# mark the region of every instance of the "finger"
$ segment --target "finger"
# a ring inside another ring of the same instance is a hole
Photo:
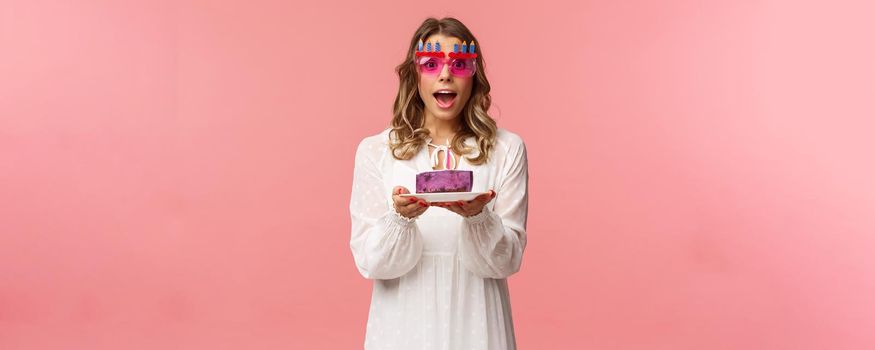
[[[400,206],[407,206],[413,204],[417,204],[417,203],[422,201],[421,199],[414,197],[402,197],[398,195],[394,196],[393,197],[393,201],[395,205]]]
[[[427,207],[431,204],[424,199],[412,197],[408,197],[416,200],[408,203],[410,204],[405,204],[409,206],[415,208],[423,207]]]
[[[487,203],[493,198],[495,197],[495,193],[491,188],[488,192],[477,196],[474,200],[468,201],[466,202],[469,203],[478,202]]]
[[[409,213],[417,209],[422,207],[421,200],[409,201],[407,197],[400,197],[400,200],[394,200],[393,206],[397,212],[402,213]]]
[[[456,206],[454,212],[455,212],[461,216],[465,217],[470,215],[470,210],[461,208],[462,207]]]
[[[474,200],[468,203],[477,201],[475,202],[487,203],[492,197],[492,192],[491,190],[487,193],[485,193],[477,196]]]
[[[416,197],[402,197],[401,194],[408,194],[409,192],[404,187],[398,186],[394,188],[393,197],[393,202],[400,206],[404,206],[416,202],[420,199]]]
[[[457,207],[460,211],[460,214],[464,216],[466,213],[470,212],[470,206],[471,208],[472,204],[467,203],[464,201],[457,201]]]
[[[477,213],[479,213],[485,205],[485,203],[483,202],[476,202],[472,201],[472,203],[466,203],[462,200],[461,206],[462,212],[463,210],[465,216]]]
[[[417,210],[417,214],[420,215],[427,211],[427,210],[431,207],[427,205],[418,209]]]
[[[406,202],[400,205],[400,207],[409,212],[411,212],[423,207],[422,205],[422,201],[416,201],[414,202]]]
[[[393,188],[392,192],[393,196],[399,195],[402,194],[410,194],[409,190],[402,186],[397,186]]]
[[[398,212],[408,217],[415,217],[419,215],[423,212],[428,208],[428,206],[424,206],[417,202],[401,208]]]
[[[451,205],[448,203],[444,202],[440,202],[438,203],[432,203],[433,206],[437,206],[445,208],[449,208]]]
[[[464,215],[463,214],[459,208],[460,207],[452,205],[448,205],[443,208],[458,214],[460,215]]]
[[[420,207],[411,210],[411,215],[412,217],[416,217],[421,215],[430,207],[426,206],[427,207],[418,206]]]

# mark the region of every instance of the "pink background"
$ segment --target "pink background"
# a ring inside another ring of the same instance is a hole
[[[480,38],[495,103],[492,113],[502,127],[519,133],[527,143],[530,169],[529,243],[521,272],[510,278],[514,317],[520,349],[862,349],[875,347],[875,139],[875,5],[870,1],[648,1],[492,2],[381,3],[317,1],[298,6],[285,1],[59,1],[11,0],[0,9],[0,349],[357,349],[363,342],[371,284],[357,273],[349,248],[349,202],[355,145],[388,125],[397,81],[394,71],[416,26],[427,16],[457,15]]]

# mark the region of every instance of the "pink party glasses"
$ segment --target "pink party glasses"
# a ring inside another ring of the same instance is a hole
[[[474,58],[457,58],[435,57],[425,57],[416,57],[415,59],[418,69],[421,74],[432,75],[436,75],[442,73],[444,65],[449,65],[449,72],[453,75],[459,77],[472,77],[476,71],[476,63]]]
[[[449,72],[453,75],[459,77],[470,77],[474,75],[476,71],[476,59],[478,55],[475,51],[476,44],[472,41],[469,46],[464,40],[461,45],[457,44],[453,44],[453,51],[447,56],[442,50],[439,42],[434,43],[434,47],[431,42],[425,43],[421,40],[419,40],[416,50],[414,60],[418,70],[421,74],[432,75],[440,74],[443,70],[444,66],[449,65]]]

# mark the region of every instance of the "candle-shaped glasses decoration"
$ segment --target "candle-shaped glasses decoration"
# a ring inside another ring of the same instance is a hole
[[[422,40],[420,40],[415,53],[415,57],[436,57],[441,58],[445,57],[445,53],[441,51],[439,42],[435,42],[433,47],[431,42],[425,43],[425,49],[423,52],[423,47]]]
[[[457,44],[454,44],[453,52],[449,53],[449,58],[461,58],[465,59],[470,58],[475,58],[479,55],[475,51],[475,45],[473,41],[468,46],[467,42],[463,41],[461,45]]]
[[[415,56],[420,57],[426,56],[431,57],[437,57],[441,58],[447,56],[441,50],[441,46],[439,42],[432,43],[430,42],[426,42],[423,51],[423,42],[421,38],[417,45]],[[479,55],[475,51],[475,44],[473,41],[469,44],[464,40],[461,45],[457,43],[453,44],[453,50],[449,54],[449,58],[475,58]]]

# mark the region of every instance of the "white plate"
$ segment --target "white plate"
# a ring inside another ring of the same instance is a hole
[[[461,200],[464,201],[472,200],[478,196],[483,194],[487,194],[490,192],[441,192],[437,193],[418,193],[400,194],[401,197],[413,197],[420,198],[429,203],[442,202],[449,202]]]

